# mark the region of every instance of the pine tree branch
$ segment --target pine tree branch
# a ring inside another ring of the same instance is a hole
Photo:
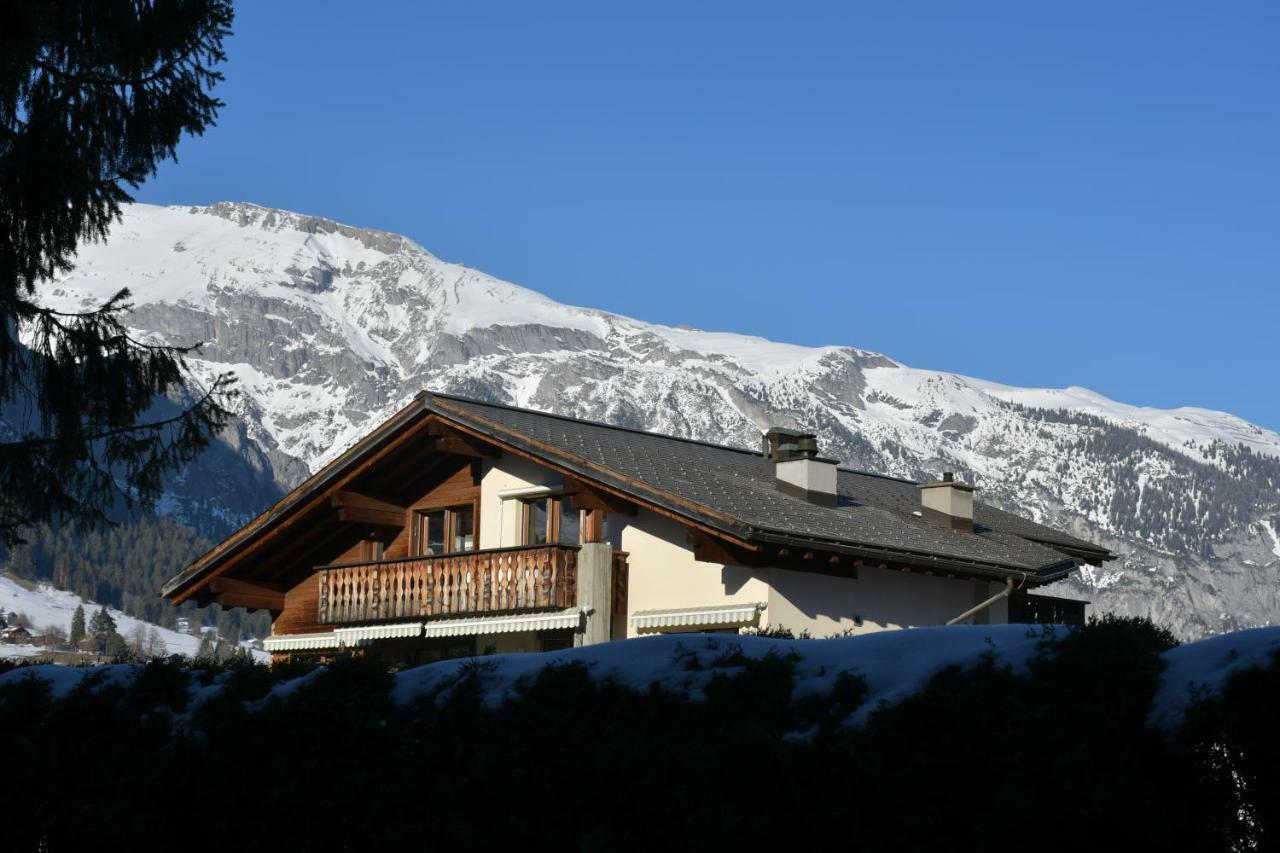
[[[166,77],[180,65],[189,62],[195,63],[192,71],[198,75],[214,80],[222,80],[222,75],[207,68],[193,58],[200,53],[212,51],[214,59],[221,60],[223,51],[211,47],[207,42],[212,36],[224,34],[227,30],[221,21],[209,24],[196,33],[181,52],[144,75],[131,77],[100,73],[71,72],[46,59],[32,59],[32,65],[50,75],[80,85],[130,86],[135,87],[144,86]]]
[[[73,330],[56,318],[75,320],[114,320],[113,313],[132,311],[133,305],[125,300],[132,294],[127,287],[119,291],[99,308],[85,312],[63,312],[20,299],[15,301],[18,310],[14,312],[24,321],[43,316],[63,334],[71,334]],[[203,341],[188,345],[153,344],[138,340],[124,331],[116,335],[100,339],[103,345],[126,343],[136,348],[156,352],[162,352],[185,355],[200,349],[204,345]]]
[[[97,442],[124,435],[148,431],[155,432],[165,427],[184,420],[194,413],[203,408],[220,394],[226,391],[234,381],[234,375],[230,373],[222,373],[200,399],[173,417],[144,424],[139,424],[95,433],[85,434],[80,440],[87,442]],[[59,443],[62,439],[56,435],[26,438],[18,441],[0,441],[0,454],[7,453],[16,448],[31,448]]]

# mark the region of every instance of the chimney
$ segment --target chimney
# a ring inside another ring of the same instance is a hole
[[[953,472],[944,472],[942,481],[918,484],[921,494],[922,509],[924,517],[943,526],[958,530],[973,531],[973,493],[977,487],[955,481]]]
[[[781,491],[820,506],[833,507],[837,505],[837,461],[819,457],[815,434],[780,428],[771,428],[764,436],[764,451],[767,457],[775,462],[776,487]]]

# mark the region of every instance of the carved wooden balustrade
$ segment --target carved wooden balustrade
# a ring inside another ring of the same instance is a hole
[[[320,624],[344,624],[456,614],[461,615],[572,607],[576,600],[577,546],[543,545],[466,552],[430,557],[327,566],[318,570]]]

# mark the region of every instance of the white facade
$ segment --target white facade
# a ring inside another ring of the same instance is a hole
[[[652,628],[643,624],[662,620],[637,615],[724,607],[744,616],[742,605],[758,605],[754,617],[736,627],[783,628],[820,637],[945,623],[993,594],[999,585],[864,567],[854,579],[774,568],[752,568],[697,560],[683,524],[643,508],[634,515],[610,515],[606,529],[611,547],[628,553],[627,619],[616,620],[611,633],[615,638],[634,637],[667,630],[723,629],[728,626],[713,611],[704,623]],[[518,544],[520,533],[520,498],[563,486],[559,475],[535,463],[509,455],[486,463],[481,485],[480,548],[497,548]],[[1001,600],[984,614],[991,623],[1007,621],[1007,603]],[[685,621],[688,617],[675,616],[665,621]]]
[[[381,640],[421,640],[464,637],[479,652],[532,652],[544,650],[547,637],[574,634],[578,643],[607,638],[618,640],[661,633],[707,630],[784,629],[818,638],[946,623],[993,595],[1002,585],[875,568],[862,567],[855,578],[781,569],[719,564],[697,559],[683,523],[642,507],[632,515],[608,514],[605,529],[608,548],[627,553],[626,614],[596,613],[608,595],[583,604],[586,548],[580,556],[578,605],[562,612],[433,620],[337,629],[329,632],[271,637],[266,649],[280,652],[357,646]],[[562,476],[532,461],[509,454],[482,463],[477,547],[484,550],[522,545],[523,500],[562,491]],[[1002,599],[975,617],[975,622],[1007,622],[1007,599]],[[609,560],[603,561],[597,583],[609,583]],[[601,634],[595,619],[611,619],[609,634]]]

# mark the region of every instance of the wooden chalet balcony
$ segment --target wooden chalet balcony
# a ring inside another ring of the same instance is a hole
[[[575,604],[578,545],[539,545],[321,567],[317,572],[319,587],[319,623],[335,625],[440,616],[493,613],[545,609],[564,609]]]

